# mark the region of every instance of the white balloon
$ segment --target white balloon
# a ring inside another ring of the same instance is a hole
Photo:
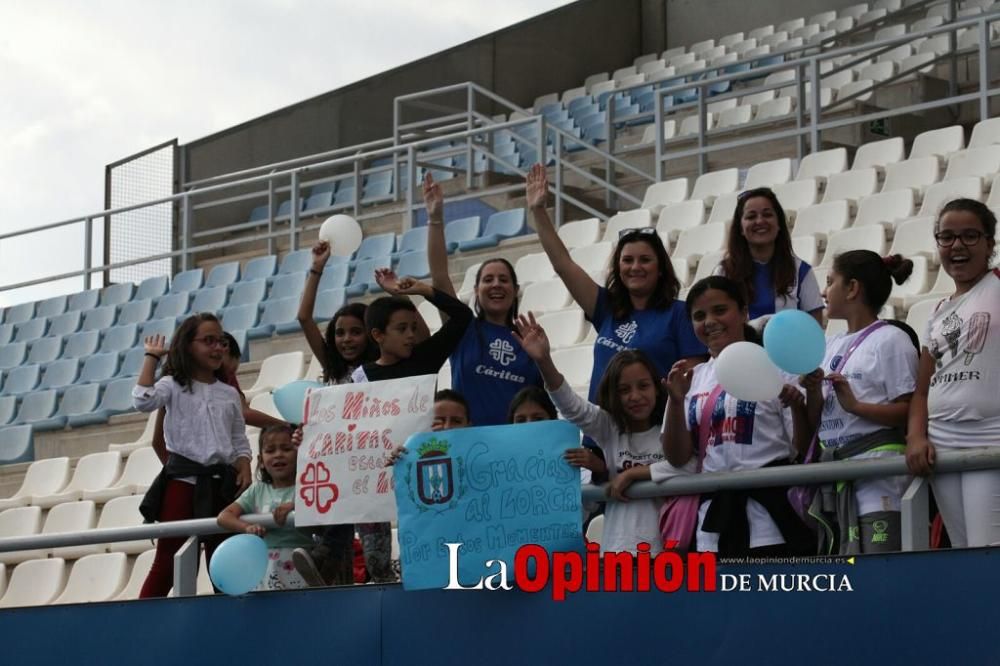
[[[320,240],[328,242],[331,247],[331,254],[338,256],[351,256],[361,244],[363,235],[360,225],[354,218],[343,214],[336,214],[325,220],[321,226],[318,236]]]
[[[744,341],[730,344],[720,353],[716,360],[716,376],[725,391],[741,400],[757,402],[771,400],[777,398],[781,391],[784,383],[779,371],[768,356],[764,348],[756,344]]]

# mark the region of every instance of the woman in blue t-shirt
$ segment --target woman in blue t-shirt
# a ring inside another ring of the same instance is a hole
[[[715,274],[725,276],[742,285],[747,296],[750,320],[788,309],[798,309],[811,313],[821,325],[824,305],[819,286],[811,266],[794,255],[785,213],[774,192],[767,188],[757,188],[740,193],[729,232],[727,251]]]
[[[542,245],[556,272],[597,332],[589,396],[590,402],[595,402],[598,385],[610,360],[617,352],[628,349],[640,349],[652,360],[662,378],[679,359],[706,356],[706,349],[695,337],[684,302],[677,300],[680,285],[661,239],[653,227],[624,230],[620,236],[611,260],[605,285],[598,285],[584,269],[574,262],[549,218],[545,208],[548,192],[546,169],[537,163],[528,174],[526,190],[527,203]]]
[[[542,380],[536,365],[526,354],[512,334],[514,317],[517,313],[518,282],[513,267],[506,259],[492,258],[483,262],[476,275],[474,312],[476,316],[450,358],[453,389],[465,397],[472,425],[481,426],[506,424],[508,406],[515,395],[526,386],[542,386]],[[448,271],[443,222],[443,194],[428,173],[422,186],[428,217],[428,259],[433,288],[455,297],[455,290]]]

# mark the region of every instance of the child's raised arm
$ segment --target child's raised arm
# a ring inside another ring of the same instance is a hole
[[[315,357],[319,358],[325,372],[329,375],[330,369],[326,367],[327,353],[326,344],[321,331],[313,317],[316,295],[321,277],[331,253],[330,244],[324,241],[319,241],[312,249],[312,266],[307,275],[297,316],[298,321],[308,344]]]
[[[537,366],[549,391],[554,391],[560,388],[565,381],[564,377],[555,366],[551,356],[551,347],[544,328],[537,323],[532,312],[526,315],[519,315],[515,321],[516,331],[511,331],[514,337]]]
[[[165,337],[161,335],[156,335],[145,338],[144,343],[145,357],[133,394],[133,405],[140,411],[148,413],[165,406],[169,400],[170,390],[162,383],[157,387],[155,375],[160,359],[167,354],[166,341]]]
[[[432,287],[455,298],[456,293],[448,271],[446,241],[444,231],[443,206],[443,196],[440,185],[435,183],[429,171],[425,177],[423,185],[423,196],[428,217],[427,251]]]
[[[670,464],[675,467],[681,467],[688,463],[694,455],[693,434],[688,430],[684,408],[684,401],[688,391],[690,390],[693,372],[683,360],[674,364],[663,382],[668,392],[668,398],[663,430],[661,434],[661,442],[665,456]]]

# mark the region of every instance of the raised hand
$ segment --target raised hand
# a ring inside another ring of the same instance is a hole
[[[331,248],[329,243],[325,241],[319,241],[312,247],[312,268],[318,272],[322,272],[331,254]]]
[[[430,172],[425,175],[423,183],[423,197],[429,221],[437,223],[443,221],[443,195],[440,185],[434,182]]]
[[[544,328],[538,324],[532,312],[528,312],[527,316],[521,315],[514,321],[517,330],[512,334],[533,361],[538,362],[549,357],[550,353],[550,344]]]
[[[528,173],[526,180],[526,200],[528,209],[544,209],[548,198],[548,183],[546,170],[544,166],[540,164],[536,164],[531,167]]]
[[[398,295],[399,279],[393,269],[389,268],[380,268],[375,270],[374,276],[378,285],[389,294],[394,295]]]
[[[426,297],[432,294],[432,290],[429,286],[418,280],[410,276],[398,277],[394,271],[390,268],[382,268],[375,271],[376,282],[389,294],[395,296],[418,295]]]
[[[153,335],[151,336],[147,336],[144,340],[144,349],[145,353],[152,354],[161,359],[168,351],[165,337],[161,335]]]
[[[681,360],[674,363],[663,382],[670,398],[679,401],[683,401],[690,389],[693,375],[693,371],[690,367],[690,363],[685,360]]]

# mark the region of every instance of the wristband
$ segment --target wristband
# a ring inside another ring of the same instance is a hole
[[[310,268],[310,273],[314,274],[318,276],[322,276],[323,272],[324,271],[319,271],[314,268]]]
[[[148,352],[147,352],[143,355],[146,356],[154,358],[157,362],[157,363],[160,361],[161,357],[155,354]]]

